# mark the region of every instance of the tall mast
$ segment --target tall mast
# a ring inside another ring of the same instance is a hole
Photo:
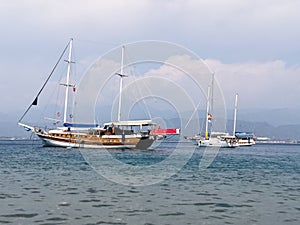
[[[210,100],[211,88],[212,87],[208,86],[207,101],[206,116],[206,125],[205,129],[206,127],[205,134],[205,139],[206,139],[210,138],[208,136],[208,121],[209,117],[208,119],[209,113],[209,109],[210,105],[209,104]]]
[[[213,108],[214,104],[213,100],[213,96],[214,92],[213,94],[214,86],[214,73],[212,73],[211,89],[210,98],[210,107],[212,115],[213,113]]]
[[[73,40],[71,37],[69,44],[69,51],[68,60],[66,61],[68,64],[67,73],[67,77],[65,86],[66,88],[65,95],[64,112],[64,117],[63,122],[66,123],[67,121],[67,113],[68,103],[69,87],[71,86],[70,83],[70,72],[71,66],[72,60],[71,62],[72,52],[72,48]]]
[[[235,99],[234,117],[233,132],[233,136],[235,136],[236,130],[236,126],[237,112],[237,108],[238,94],[236,94]]]
[[[121,67],[120,74],[116,74],[120,76],[119,94],[119,99],[118,114],[118,121],[122,120],[121,119],[121,105],[122,97],[121,92],[122,94],[123,77],[127,76],[123,74],[124,60],[124,56],[125,46],[122,46],[121,64]]]

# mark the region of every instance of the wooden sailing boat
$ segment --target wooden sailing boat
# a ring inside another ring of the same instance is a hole
[[[123,75],[124,47],[122,49],[122,59],[121,66],[120,81],[119,107],[118,114],[118,121],[106,123],[103,128],[100,127],[96,124],[74,124],[67,121],[68,110],[69,88],[75,86],[70,84],[70,72],[72,61],[72,55],[73,39],[71,39],[59,59],[54,68],[36,97],[33,102],[28,108],[18,122],[19,125],[23,127],[28,131],[30,131],[37,135],[43,142],[44,146],[68,147],[85,148],[133,148],[146,149],[153,143],[154,139],[148,132],[143,132],[143,127],[151,127],[155,125],[151,120],[145,120],[123,121],[120,120],[121,104],[122,80],[125,75]],[[33,105],[37,105],[37,101],[39,96],[43,90],[57,65],[69,47],[68,62],[66,83],[62,85],[65,86],[65,94],[64,109],[63,126],[52,129],[45,129],[35,126],[28,125],[23,123],[22,120]],[[138,132],[133,132],[133,127],[139,127]]]

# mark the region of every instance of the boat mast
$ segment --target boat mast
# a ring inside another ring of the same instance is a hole
[[[208,127],[209,113],[209,109],[210,105],[209,104],[210,100],[211,88],[212,87],[208,86],[207,101],[206,116],[206,126],[205,135],[205,139],[209,139],[208,132]]]
[[[120,76],[119,94],[119,99],[118,114],[118,121],[122,120],[121,119],[121,105],[122,97],[121,92],[122,94],[123,77],[125,77],[127,76],[123,74],[124,60],[124,56],[125,46],[122,46],[121,64],[120,74],[116,74]]]
[[[72,52],[72,48],[73,40],[71,37],[69,44],[69,53],[67,62],[66,60],[65,60],[68,64],[67,73],[66,84],[64,85],[66,88],[65,95],[64,112],[64,117],[63,122],[66,123],[67,121],[67,113],[68,103],[69,87],[71,86],[70,83],[70,72],[71,66],[72,60],[71,62]]]
[[[211,89],[210,98],[210,104],[211,114],[213,114],[213,108],[214,104],[213,100],[213,96],[214,92],[213,94],[214,86],[214,73],[212,73]]]
[[[233,132],[233,136],[235,136],[236,130],[236,125],[237,111],[237,105],[238,97],[238,93],[236,93],[235,100],[234,117]]]

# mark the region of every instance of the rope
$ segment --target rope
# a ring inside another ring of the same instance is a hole
[[[29,106],[25,112],[21,117],[18,122],[22,122],[21,121],[25,116],[32,106],[33,105],[37,104],[37,101],[39,96],[48,82],[53,73],[61,60],[61,59],[65,53],[67,49],[69,46],[70,42],[69,42],[63,51],[54,67],[48,77],[40,90],[36,96],[34,100]]]

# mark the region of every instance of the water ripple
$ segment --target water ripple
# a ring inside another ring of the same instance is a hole
[[[12,214],[0,215],[2,217],[6,217],[10,218],[11,216],[11,218],[15,217],[24,218],[32,218],[38,215],[37,213],[26,213],[28,214],[22,213],[18,213],[16,214]]]
[[[74,149],[67,150],[58,148],[42,148],[38,146],[26,145],[0,145],[0,205],[1,211],[0,224],[90,224],[142,224],[146,225],[163,224],[181,225],[186,224],[208,224],[212,225],[237,224],[298,225],[300,220],[299,194],[300,170],[300,147],[286,146],[256,146],[249,148],[245,148],[221,150],[212,165],[204,171],[199,171],[199,164],[204,150],[198,149],[182,170],[172,177],[158,184],[145,187],[133,187],[116,184],[106,180],[94,172],[84,160],[79,151]],[[162,156],[154,151],[137,153],[124,151],[115,152],[120,160],[132,163],[136,160],[142,160],[135,165],[150,165],[161,160]]]

